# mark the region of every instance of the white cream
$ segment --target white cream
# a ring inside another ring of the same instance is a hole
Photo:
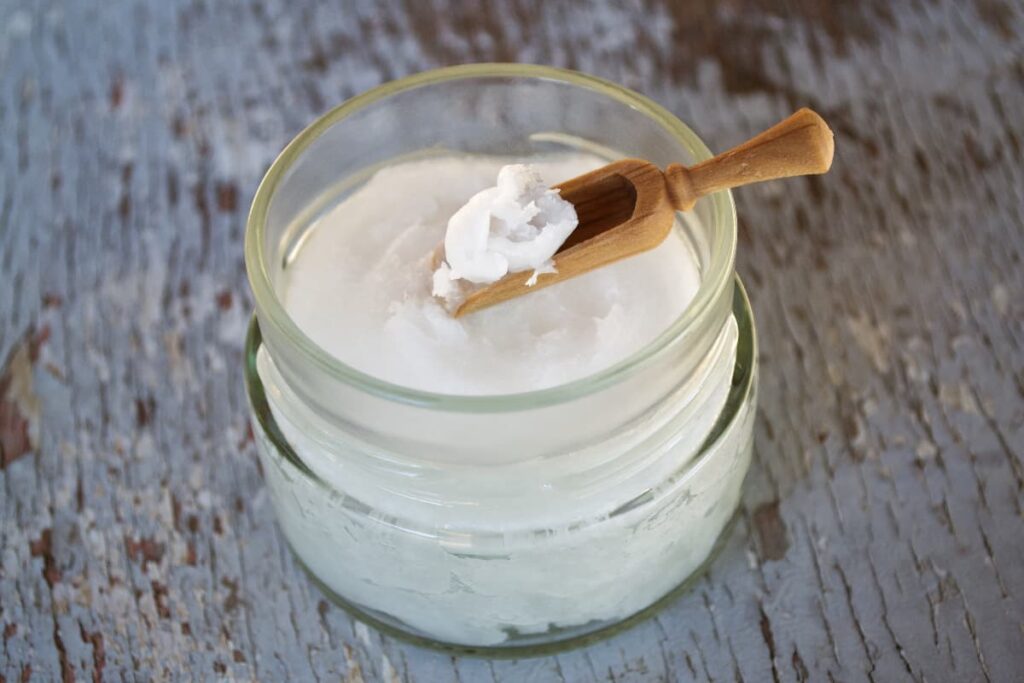
[[[319,481],[293,468],[256,422],[267,481],[282,528],[296,553],[321,581],[345,599],[390,623],[432,638],[467,645],[500,645],[536,634],[581,633],[626,617],[651,604],[699,567],[734,511],[749,459],[754,402],[743,402],[726,430],[697,463],[693,463],[724,408],[736,363],[737,324],[726,311],[712,324],[697,327],[650,363],[637,365],[617,380],[561,401],[508,411],[474,412],[411,404],[322,380],[318,369],[278,362],[264,345],[256,362],[273,418],[289,445]],[[680,227],[657,249],[469,316],[454,320],[432,294],[430,250],[442,240],[450,218],[470,198],[491,185],[507,159],[450,157],[394,165],[381,171],[316,221],[276,284],[289,314],[308,337],[345,364],[391,383],[448,394],[509,394],[556,386],[599,372],[637,352],[668,329],[696,294],[702,277],[695,250],[706,251],[705,232],[694,215],[687,215],[693,246]],[[595,156],[574,155],[532,160],[545,184],[572,177],[605,163]],[[460,273],[483,273],[459,260]]]
[[[578,224],[576,212],[572,204],[560,198],[558,192],[546,185],[537,167],[524,164],[513,164],[502,167],[498,174],[496,186],[478,192],[448,220],[444,242],[445,258],[433,275],[433,295],[446,300],[449,306],[457,305],[462,297],[458,282],[462,280],[478,285],[496,282],[507,274],[533,270],[528,286],[535,284],[538,275],[544,272],[554,272],[553,256]]]
[[[652,341],[679,317],[700,286],[699,268],[690,246],[676,233],[655,250],[463,318],[453,319],[432,294],[439,288],[428,256],[444,238],[448,263],[455,276],[479,283],[497,279],[507,271],[542,269],[576,223],[572,207],[544,187],[601,166],[606,161],[586,154],[532,160],[535,173],[512,165],[499,174],[507,160],[499,158],[448,157],[400,164],[383,169],[358,190],[318,220],[284,273],[283,294],[286,309],[306,335],[341,361],[387,382],[440,393],[477,395],[516,393],[551,387],[591,375],[622,360]]]

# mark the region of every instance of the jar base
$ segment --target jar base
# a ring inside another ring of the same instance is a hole
[[[548,655],[592,644],[609,638],[633,627],[653,616],[687,593],[692,586],[702,578],[725,547],[740,516],[737,508],[733,513],[716,539],[710,552],[698,568],[658,600],[630,616],[612,623],[587,624],[528,635],[506,645],[494,646],[472,646],[440,641],[418,633],[391,617],[357,606],[339,595],[320,580],[286,539],[286,544],[292,557],[308,578],[329,601],[346,612],[353,618],[370,626],[384,634],[410,644],[456,655],[509,659]]]

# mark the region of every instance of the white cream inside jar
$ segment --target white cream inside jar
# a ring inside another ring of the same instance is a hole
[[[282,524],[299,529],[310,521],[330,534],[332,542],[291,540],[302,558],[337,592],[367,609],[400,616],[403,623],[454,642],[491,645],[503,642],[510,631],[529,633],[627,617],[676,581],[676,568],[649,577],[643,586],[608,591],[618,573],[658,573],[655,558],[679,539],[677,525],[652,526],[640,539],[626,520],[606,520],[601,530],[578,536],[567,531],[575,522],[598,520],[662,483],[697,453],[727,399],[735,358],[736,326],[731,317],[719,331],[711,352],[685,378],[627,429],[538,465],[537,454],[518,452],[512,458],[499,442],[463,453],[425,448],[406,460],[403,474],[353,455],[368,449],[305,406],[263,352],[259,369],[276,419],[301,458],[321,479],[389,518],[415,521],[430,528],[505,534],[501,556],[518,560],[497,562],[457,559],[459,548],[399,534],[383,543],[375,530],[355,545],[351,537],[367,530],[310,497],[296,519],[283,504]],[[303,331],[342,362],[381,379],[426,390],[465,395],[513,393],[546,388],[594,374],[640,350],[679,317],[701,284],[697,256],[680,229],[656,250],[457,320],[432,296],[430,251],[444,235],[446,220],[470,195],[489,185],[507,158],[448,157],[400,164],[382,170],[315,222],[285,270],[283,297],[286,309]],[[531,159],[550,183],[599,167],[603,160],[587,154]],[[691,550],[707,551],[721,529],[721,518],[702,524],[700,518],[716,500],[706,499],[690,513]],[[552,440],[565,429],[535,421],[540,438]],[[521,534],[547,528],[552,535],[534,543]],[[630,558],[611,559],[638,542],[646,548]],[[578,566],[563,566],[570,557],[591,558]],[[555,573],[567,588],[551,592]],[[408,193],[386,202],[397,186]],[[594,563],[620,562],[618,569]],[[395,548],[404,560],[394,565]]]
[[[285,270],[282,288],[285,308],[305,334],[340,361],[370,375],[398,385],[444,394],[489,395],[535,391],[586,377],[617,363],[651,342],[681,315],[701,284],[697,257],[678,231],[655,250],[463,318],[454,319],[432,295],[432,266],[429,256],[444,237],[448,220],[471,196],[491,185],[509,158],[452,156],[398,164],[377,172],[366,184],[318,219]],[[530,159],[549,186],[603,165],[606,161],[585,153]]]
[[[286,149],[257,193],[247,231],[246,260],[257,303],[258,326],[251,330],[246,374],[265,477],[283,533],[303,564],[339,600],[380,624],[435,641],[466,646],[515,647],[566,640],[618,622],[649,606],[699,569],[736,508],[750,455],[756,388],[756,357],[748,304],[734,284],[735,218],[728,193],[706,198],[680,220],[666,243],[652,252],[453,322],[431,296],[429,254],[443,237],[445,220],[476,192],[493,184],[499,167],[513,161],[539,164],[549,183],[569,178],[625,153],[658,163],[693,162],[709,156],[700,141],[670,114],[616,86],[541,67],[485,65],[455,69],[387,86],[322,118]]]

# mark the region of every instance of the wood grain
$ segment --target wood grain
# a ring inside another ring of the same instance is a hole
[[[77,2],[0,0],[0,674],[3,680],[653,681],[658,680],[1014,681],[1024,666],[1024,132],[1024,9],[1013,0],[632,2],[554,3],[513,1],[485,13],[458,2],[170,1]],[[755,457],[736,531],[704,580],[664,611],[611,640],[552,656],[510,661],[455,657],[406,645],[368,629],[325,601],[294,565],[276,528],[247,425],[241,375],[241,341],[251,306],[240,251],[245,211],[263,170],[287,140],[328,106],[383,81],[442,64],[516,59],[581,69],[623,83],[663,103],[719,150],[806,104],[821,112],[836,131],[836,162],[829,176],[752,187],[737,197],[742,229],[738,267],[752,293],[762,344],[762,388]]]
[[[823,174],[830,169],[834,154],[834,137],[826,122],[816,113],[805,107],[747,141],[689,168],[672,163],[664,170],[674,208],[685,211],[692,209],[698,198],[726,189],[739,188],[749,184],[797,176]]]

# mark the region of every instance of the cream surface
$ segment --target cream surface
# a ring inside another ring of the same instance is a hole
[[[698,289],[700,278],[696,257],[681,235],[674,233],[658,249],[489,309],[455,320],[433,296],[431,252],[445,236],[447,222],[471,197],[492,185],[508,158],[452,156],[398,164],[383,169],[318,220],[285,271],[283,293],[285,307],[302,330],[337,359],[365,373],[396,384],[439,393],[473,395],[519,393],[558,385],[591,375],[628,357],[664,332],[683,311]],[[529,159],[546,184],[555,184],[606,163],[597,156],[575,154]]]

